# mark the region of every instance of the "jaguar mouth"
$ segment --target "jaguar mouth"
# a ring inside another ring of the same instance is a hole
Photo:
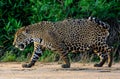
[[[18,44],[18,48],[21,50],[24,50],[25,49],[25,45],[24,44],[20,44],[19,46]]]

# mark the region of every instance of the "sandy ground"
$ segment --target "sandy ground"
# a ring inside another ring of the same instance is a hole
[[[106,67],[108,66],[106,64],[105,66],[101,68],[97,68],[93,67],[93,63],[86,64],[76,63],[72,63],[71,68],[67,69],[64,69],[60,67],[60,64],[54,63],[43,63],[37,62],[37,63],[34,67],[30,68],[23,68],[21,67],[21,63],[13,62],[12,63],[8,62],[9,63],[0,63],[0,79],[120,79],[120,63],[116,63],[110,68]]]

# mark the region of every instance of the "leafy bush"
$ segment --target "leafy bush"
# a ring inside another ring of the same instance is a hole
[[[7,50],[7,52],[4,56],[2,60],[2,61],[6,62],[11,61],[15,61],[16,59],[16,58],[15,54],[11,54],[11,52],[8,52]]]
[[[120,4],[119,0],[113,0],[109,1],[105,0],[13,0],[0,0],[0,55],[2,58],[8,56],[8,52],[12,54],[15,54],[16,57],[14,58],[22,57],[22,59],[26,58],[28,54],[28,52],[32,53],[33,48],[31,45],[22,52],[12,46],[13,38],[14,40],[14,35],[17,29],[23,26],[24,26],[42,21],[57,21],[62,20],[68,18],[86,18],[90,16],[94,16],[99,18],[104,21],[108,22],[111,26],[118,28],[119,28],[120,18],[120,8],[119,4]],[[46,54],[50,54],[50,56],[53,56],[49,51],[46,51],[46,53],[41,59],[41,60],[45,59],[46,55],[49,56],[49,55]],[[117,25],[115,24],[118,23]]]

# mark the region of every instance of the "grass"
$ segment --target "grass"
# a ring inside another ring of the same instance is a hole
[[[3,62],[12,62],[16,60],[16,55],[14,54],[10,54],[12,53],[7,51],[7,53],[3,56],[2,61]]]

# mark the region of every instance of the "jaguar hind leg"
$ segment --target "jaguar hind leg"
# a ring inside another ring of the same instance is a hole
[[[113,58],[113,48],[109,49],[108,50],[108,67],[111,67],[112,66]]]
[[[105,54],[101,54],[103,53],[97,55],[100,57],[100,62],[99,63],[94,65],[94,67],[102,67],[106,61],[107,59],[107,55]]]
[[[112,48],[107,48],[107,49],[102,52],[103,53],[98,53],[98,55],[100,58],[100,62],[99,63],[94,65],[94,67],[102,67],[107,60],[108,60],[108,67],[111,67],[112,65],[113,56],[112,53]]]

